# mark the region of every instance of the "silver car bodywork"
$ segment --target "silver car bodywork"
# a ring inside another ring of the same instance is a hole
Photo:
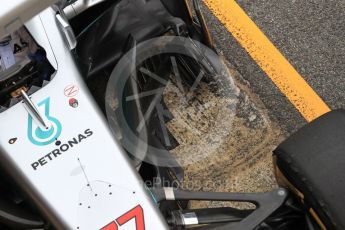
[[[86,87],[75,64],[65,37],[56,18],[56,11],[52,8],[48,8],[33,18],[25,24],[28,29],[37,42],[46,50],[48,59],[57,71],[53,80],[37,92],[31,95],[31,99],[43,116],[49,127],[53,127],[51,136],[57,136],[56,140],[46,139],[37,132],[38,128],[42,128],[39,122],[29,115],[28,109],[24,103],[18,103],[0,114],[0,150],[2,165],[27,193],[51,223],[58,229],[101,229],[109,224],[115,229],[115,225],[120,229],[165,229],[166,225],[154,203],[134,168],[130,163],[128,158],[114,139],[103,116],[98,109]],[[78,106],[71,106],[68,101],[72,98],[78,101]],[[40,137],[42,142],[37,142]]]

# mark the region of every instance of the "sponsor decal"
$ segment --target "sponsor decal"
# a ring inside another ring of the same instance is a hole
[[[50,144],[56,140],[60,135],[62,130],[62,126],[58,119],[55,118],[50,115],[50,96],[39,103],[37,105],[40,107],[44,107],[44,115],[49,122],[51,123],[51,127],[49,129],[45,130],[34,124],[32,116],[29,113],[28,118],[28,138],[30,142],[38,146],[44,146]]]
[[[69,86],[65,87],[64,91],[64,95],[67,97],[74,97],[78,94],[79,90],[79,87],[75,85],[71,84],[73,85],[67,85]]]
[[[33,170],[37,170],[53,161],[57,158],[82,142],[89,137],[93,135],[93,131],[90,129],[86,129],[84,132],[79,134],[75,137],[65,142],[61,143],[59,147],[53,150],[47,154],[31,164],[31,166]]]

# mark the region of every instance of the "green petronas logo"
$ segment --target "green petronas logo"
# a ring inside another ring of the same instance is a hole
[[[34,124],[32,116],[29,113],[28,122],[28,137],[31,142],[36,145],[40,146],[44,146],[53,143],[60,135],[62,130],[62,126],[58,119],[55,118],[50,115],[50,97],[49,97],[36,104],[40,107],[44,107],[44,115],[48,121],[52,124],[49,128],[45,130],[35,125]]]

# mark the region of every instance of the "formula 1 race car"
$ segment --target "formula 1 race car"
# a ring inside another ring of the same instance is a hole
[[[238,230],[345,229],[345,219],[342,213],[344,202],[342,194],[345,189],[343,174],[345,162],[344,150],[345,114],[343,110],[332,111],[307,125],[278,146],[273,155],[278,188],[268,193],[226,193],[183,190],[180,185],[184,178],[183,168],[171,152],[180,144],[165,124],[174,117],[164,99],[164,92],[170,83],[176,85],[176,94],[185,103],[191,103],[202,82],[211,86],[215,93],[224,96],[231,85],[227,79],[227,67],[218,55],[209,32],[198,0],[62,0],[14,0],[1,3],[0,16],[0,163],[0,229],[99,229],[106,230],[139,229],[229,229]],[[191,200],[246,202],[252,203],[254,207],[247,209],[228,207],[194,209],[189,206]]]

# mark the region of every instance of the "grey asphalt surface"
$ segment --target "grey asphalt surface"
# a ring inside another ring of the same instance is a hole
[[[309,1],[261,0],[237,0],[238,3],[271,41],[290,62],[331,109],[345,108],[345,22],[345,1],[331,1],[319,0]],[[282,129],[289,134],[307,123],[304,119],[287,99],[275,86],[266,75],[211,12],[204,6],[203,8],[208,25],[218,49],[236,69],[249,83],[254,93],[258,94],[268,110],[271,119],[279,123]]]

